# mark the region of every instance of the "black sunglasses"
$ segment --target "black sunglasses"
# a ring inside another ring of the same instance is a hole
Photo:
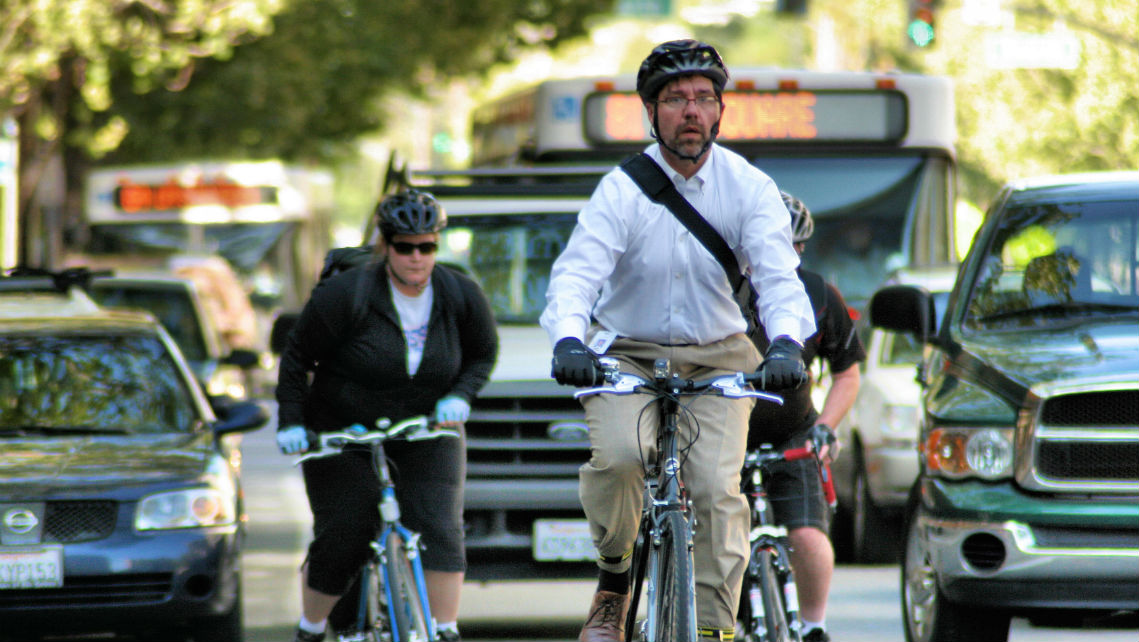
[[[418,250],[421,255],[425,255],[434,254],[438,248],[437,242],[423,242],[418,244],[407,242],[392,242],[391,247],[397,254],[404,255],[411,255],[414,250]]]

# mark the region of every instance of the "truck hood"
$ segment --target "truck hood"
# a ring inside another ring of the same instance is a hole
[[[490,382],[505,381],[551,381],[551,370],[552,348],[546,331],[539,326],[503,325],[498,327],[499,341],[499,353],[495,367],[490,376]]]
[[[975,389],[967,402],[960,396],[957,401],[973,406],[972,415],[985,403],[976,395],[992,397],[991,402],[1005,406],[997,414],[1004,414],[1023,405],[1033,388],[1059,382],[1077,384],[1082,381],[1103,382],[1134,378],[1139,369],[1139,338],[1133,318],[1082,324],[1078,326],[1056,327],[1033,331],[963,334],[949,354],[951,361],[946,367],[947,372],[966,382],[965,388],[981,385],[985,392]],[[935,402],[929,408],[935,414],[947,412],[954,403],[944,399],[948,406]]]
[[[205,474],[213,451],[208,434],[149,435],[124,436],[38,437],[0,440],[4,455],[0,460],[0,495],[11,499],[25,498],[30,499],[69,490],[82,494],[103,491],[110,492],[121,498],[137,496],[141,487],[148,492],[157,487],[200,479]]]

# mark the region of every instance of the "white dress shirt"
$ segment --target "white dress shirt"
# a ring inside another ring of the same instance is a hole
[[[565,337],[584,339],[592,315],[601,326],[622,336],[662,344],[708,344],[747,330],[722,265],[664,205],[653,203],[623,170],[616,168],[603,177],[578,219],[567,245],[552,267],[545,309],[539,321],[554,343]],[[773,180],[738,154],[713,144],[707,161],[691,179],[686,179],[664,161],[655,143],[645,151],[671,178],[680,192],[728,243],[742,269],[748,269],[758,295],[758,313],[771,338],[785,334],[801,342],[816,331],[811,304],[795,271],[800,261],[791,243],[790,217]]]

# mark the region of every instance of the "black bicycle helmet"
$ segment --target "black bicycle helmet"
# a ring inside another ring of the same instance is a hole
[[[786,192],[781,191],[780,193],[784,203],[791,216],[792,237],[793,243],[800,243],[805,242],[812,236],[814,229],[814,224],[812,216],[809,210],[801,200]]]
[[[728,79],[728,73],[719,54],[711,45],[693,39],[685,39],[666,42],[655,47],[642,63],[637,76],[637,91],[644,103],[654,101],[662,88],[670,81],[678,77],[690,75],[703,75],[711,80],[718,96],[722,93]]]
[[[443,208],[430,193],[411,189],[384,198],[377,206],[376,213],[382,235],[387,241],[396,235],[414,235],[438,232],[446,227],[447,217]]]

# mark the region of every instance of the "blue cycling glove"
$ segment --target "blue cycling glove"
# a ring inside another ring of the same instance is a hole
[[[303,453],[309,449],[310,445],[305,427],[300,425],[293,425],[279,428],[276,435],[277,443],[279,448],[282,453],[287,455]]]
[[[464,423],[469,419],[471,407],[469,403],[461,397],[453,396],[445,396],[437,402],[435,409],[436,423]]]

